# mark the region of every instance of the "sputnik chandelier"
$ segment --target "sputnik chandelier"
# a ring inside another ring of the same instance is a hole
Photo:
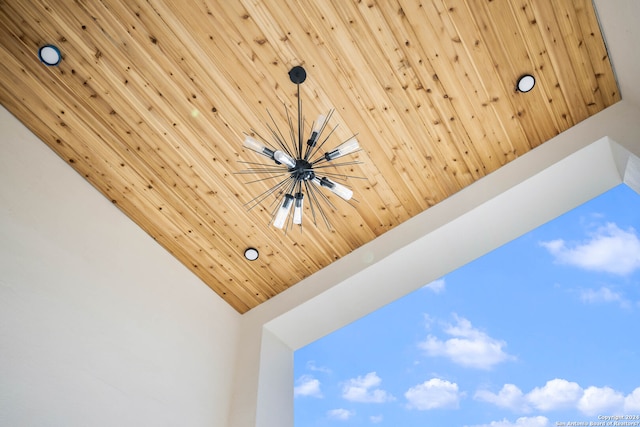
[[[321,137],[327,126],[328,122],[335,110],[331,109],[326,115],[320,115],[312,125],[310,136],[303,145],[304,123],[300,93],[300,84],[306,80],[306,72],[303,67],[297,66],[288,71],[291,81],[297,85],[298,112],[297,135],[291,117],[285,104],[285,111],[289,127],[289,139],[285,138],[268,111],[273,127],[268,122],[266,125],[273,140],[273,144],[252,129],[252,133],[258,138],[247,135],[244,141],[244,147],[270,159],[272,163],[241,162],[253,167],[239,173],[265,175],[267,176],[248,183],[252,183],[279,178],[279,182],[247,203],[250,209],[260,205],[273,195],[271,224],[277,228],[286,230],[294,225],[302,226],[304,201],[306,196],[312,221],[316,225],[319,216],[330,230],[331,226],[325,207],[336,209],[329,198],[322,190],[327,190],[347,201],[352,200],[353,190],[335,181],[350,178],[361,178],[337,172],[337,167],[361,164],[357,161],[333,162],[337,159],[355,152],[360,149],[358,141],[354,135],[330,151],[322,151],[324,145],[337,128],[333,127],[321,141]],[[293,207],[293,216],[289,216]]]

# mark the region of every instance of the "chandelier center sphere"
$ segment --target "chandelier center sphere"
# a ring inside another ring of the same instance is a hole
[[[289,169],[292,178],[297,181],[308,181],[312,180],[315,176],[311,163],[306,160],[302,159],[297,159],[294,167]]]

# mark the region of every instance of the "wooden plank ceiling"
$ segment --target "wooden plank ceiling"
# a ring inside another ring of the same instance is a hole
[[[620,99],[591,0],[319,0],[204,0],[185,2],[178,0],[0,0],[0,102],[62,158],[241,314],[246,312],[336,260]],[[333,228],[329,232],[323,222],[313,225],[307,204],[303,225],[284,232],[270,226],[274,195],[250,212],[245,204],[274,184],[263,181],[247,184],[260,177],[239,174],[249,163],[269,160],[241,147],[245,132],[267,134],[268,109],[277,125],[288,132],[285,105],[296,123],[297,90],[287,73],[295,65],[305,66],[308,75],[300,90],[307,130],[318,114],[336,108],[328,127],[339,125],[327,144],[333,147],[357,132],[362,149],[349,158],[363,163],[346,168],[348,174],[367,177],[345,181],[355,194],[351,204],[329,195],[336,209],[325,206]],[[59,47],[64,59],[58,67],[45,67],[37,58],[37,48],[51,42]],[[516,79],[525,72],[535,75],[538,83],[529,94],[515,92]],[[250,263],[242,255],[246,247],[258,248],[261,258]]]

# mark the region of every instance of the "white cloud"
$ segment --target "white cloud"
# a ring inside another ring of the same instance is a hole
[[[599,228],[591,235],[589,240],[583,243],[568,247],[565,241],[561,239],[541,243],[555,258],[557,262],[578,267],[588,270],[606,272],[619,275],[628,275],[640,267],[640,241],[634,229],[623,230],[613,223],[608,223],[604,226]]]
[[[321,367],[316,366],[315,361],[311,360],[307,362],[306,367],[308,370],[316,372],[321,372],[326,374],[330,374],[332,372],[329,368],[321,366]]]
[[[371,423],[376,424],[381,423],[383,420],[383,415],[378,415],[376,416],[370,416],[369,418],[371,422]]]
[[[339,420],[341,421],[345,421],[349,419],[355,415],[355,412],[353,411],[342,408],[338,408],[340,409],[335,409],[327,411],[327,416],[331,419]]]
[[[316,379],[309,375],[303,375],[296,381],[296,385],[294,388],[294,397],[312,397],[321,398],[323,397],[322,393],[320,389],[320,381]]]
[[[611,303],[615,302],[619,303],[621,307],[629,307],[630,305],[628,301],[619,293],[614,291],[607,287],[602,287],[598,290],[588,289],[584,289],[580,291],[580,298],[582,302],[594,304],[595,303]]]
[[[505,419],[501,421],[493,421],[488,424],[469,426],[466,427],[545,427],[549,426],[549,421],[546,417],[542,416],[537,416],[535,417],[520,417],[513,423]]]
[[[525,394],[516,386],[512,384],[505,384],[498,394],[485,390],[479,390],[474,396],[475,400],[491,403],[497,406],[509,409],[515,412],[525,413],[535,409],[539,411],[551,411],[561,409],[575,409],[588,416],[593,416],[604,413],[630,413],[640,411],[640,386],[625,397],[624,394],[609,387],[597,387],[593,386],[583,389],[578,383],[556,378],[547,382],[543,387],[537,387]]]
[[[500,407],[509,409],[515,412],[529,412],[530,408],[526,401],[524,394],[518,387],[512,384],[505,384],[500,391],[496,394],[486,390],[478,390],[474,396],[474,399],[494,404]]]
[[[456,321],[456,325],[448,325],[443,331],[452,338],[443,341],[431,335],[427,337],[426,341],[419,343],[419,347],[423,349],[431,356],[442,356],[450,358],[455,363],[467,367],[483,369],[490,369],[495,365],[511,358],[503,349],[506,345],[505,341],[495,339],[490,337],[485,333],[472,327],[471,322],[467,319],[455,316]]]
[[[544,411],[574,407],[582,396],[583,392],[582,388],[577,383],[557,378],[546,382],[544,387],[537,387],[527,394],[526,398],[529,403],[539,410]]]
[[[606,287],[602,287],[598,290],[590,289],[582,290],[580,296],[582,301],[589,303],[608,302],[612,302],[621,301],[622,297],[619,293],[613,291]]]
[[[640,412],[640,386],[631,393],[625,398],[624,405],[624,413],[634,413]]]
[[[350,379],[343,385],[342,396],[346,400],[354,402],[371,403],[382,403],[394,400],[394,397],[387,392],[379,388],[378,387],[382,380],[377,376],[376,372],[370,372],[363,377],[361,376]]]
[[[459,399],[464,395],[458,391],[458,384],[436,378],[434,378],[410,388],[404,395],[408,402],[408,407],[420,410],[428,410],[440,408],[458,408]]]
[[[591,386],[585,390],[577,405],[578,409],[583,413],[587,415],[593,416],[600,413],[615,412],[623,408],[625,399],[622,393],[615,391],[607,386],[602,388]]]
[[[423,313],[424,325],[425,329],[430,330],[432,326],[435,321],[435,319],[425,313],[424,315]]]
[[[445,280],[443,279],[440,279],[433,281],[423,287],[437,294],[442,293],[445,289]]]

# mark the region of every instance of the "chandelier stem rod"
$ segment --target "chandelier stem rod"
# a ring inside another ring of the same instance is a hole
[[[297,158],[302,158],[302,149],[303,131],[302,127],[303,123],[302,114],[302,103],[300,93],[300,84],[297,84],[297,90],[298,112],[298,154]]]

